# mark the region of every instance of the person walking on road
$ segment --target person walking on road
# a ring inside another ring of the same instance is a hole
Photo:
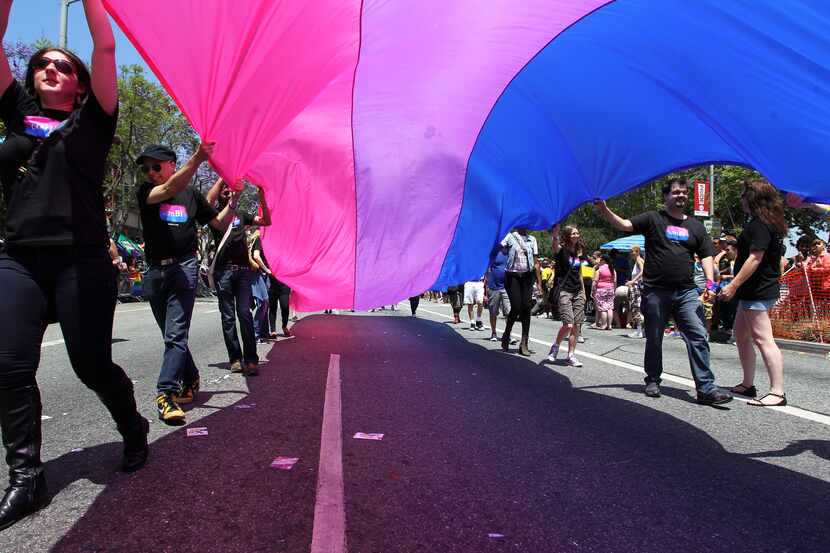
[[[519,228],[506,236],[500,243],[502,247],[506,249],[508,257],[505,280],[505,285],[510,301],[511,309],[508,316],[501,344],[504,351],[509,351],[511,330],[516,320],[521,321],[522,335],[518,354],[529,357],[533,352],[528,348],[534,281],[541,296],[541,278],[538,258],[538,247],[536,239],[523,228]]]
[[[165,348],[157,386],[156,404],[160,420],[171,425],[184,424],[185,414],[179,405],[192,402],[200,386],[199,374],[188,347],[188,336],[196,295],[198,275],[197,246],[197,224],[208,224],[223,231],[232,219],[237,199],[236,194],[218,215],[202,194],[189,184],[198,167],[207,160],[214,147],[213,142],[202,142],[197,151],[180,169],[176,170],[176,153],[168,147],[161,145],[149,145],[135,160],[149,179],[136,192],[144,232],[147,269],[143,281],[143,290],[163,337]]]
[[[561,229],[556,224],[551,230],[551,239],[555,265],[555,283],[553,288],[556,293],[552,300],[557,302],[562,325],[549,352],[548,360],[555,363],[559,350],[559,344],[567,338],[568,342],[568,350],[565,362],[568,366],[581,367],[582,363],[575,357],[575,350],[580,330],[585,318],[586,292],[581,274],[582,260],[579,254],[582,248],[579,231],[575,226],[566,226]]]
[[[101,0],[85,0],[83,5],[93,44],[91,59],[95,70],[92,75],[79,57],[66,49],[49,47],[38,50],[28,61],[24,87],[14,79],[4,52],[0,48],[0,116],[5,124],[6,138],[0,146],[0,179],[7,208],[4,251],[0,251],[0,427],[10,479],[0,504],[0,531],[49,504],[49,495],[41,451],[42,402],[36,376],[40,361],[43,333],[48,323],[59,322],[72,368],[82,383],[97,394],[123,438],[122,472],[139,470],[148,461],[148,422],[137,411],[132,381],[112,359],[112,328],[117,295],[116,271],[108,252],[109,243],[103,198],[106,162],[116,131],[118,103],[114,36]],[[12,4],[11,0],[0,0],[0,36],[5,36]]]
[[[485,289],[483,279],[473,281],[469,281],[464,284],[464,302],[467,307],[471,330],[483,330],[482,314],[483,312],[484,293]],[[475,322],[473,319],[473,313],[475,307]]]
[[[784,214],[783,202],[775,188],[765,181],[756,180],[745,183],[741,199],[742,210],[751,217],[738,238],[738,255],[735,265],[735,277],[719,293],[726,301],[735,296],[738,300],[734,329],[735,338],[743,373],[742,382],[732,388],[732,392],[754,398],[757,394],[754,382],[756,367],[756,357],[753,344],[757,346],[766,366],[770,382],[770,391],[758,400],[750,400],[749,406],[784,406],[787,402],[784,390],[783,357],[773,337],[772,327],[768,311],[780,299],[779,279],[781,275],[781,259],[784,251],[783,238],[788,230]]]
[[[495,342],[500,341],[497,336],[496,325],[499,311],[501,310],[503,316],[508,317],[510,310],[510,301],[505,288],[505,279],[507,259],[507,255],[503,252],[501,248],[497,248],[492,255],[490,265],[485,275],[485,282],[487,293],[487,300],[491,333],[489,340]]]
[[[212,234],[217,250],[214,265],[214,278],[218,299],[222,330],[231,372],[248,374],[258,366],[258,359],[254,320],[250,307],[252,299],[252,284],[257,277],[256,267],[252,267],[246,240],[246,230],[250,227],[268,227],[271,223],[270,211],[264,197],[263,189],[258,187],[259,213],[254,216],[244,213],[234,215],[227,238],[222,242],[226,231],[211,227]],[[231,196],[230,189],[222,178],[218,180],[206,195],[207,202],[212,206],[218,204],[217,208],[221,210],[227,205]],[[241,348],[237,329],[237,319],[242,339]]]
[[[644,263],[642,303],[641,307],[645,320],[646,343],[644,360],[645,370],[645,394],[650,397],[659,397],[662,371],[662,344],[664,329],[669,317],[673,317],[680,330],[686,344],[692,373],[697,388],[697,401],[702,404],[722,404],[732,400],[732,394],[716,386],[715,377],[710,368],[710,350],[700,302],[693,280],[692,267],[695,252],[700,256],[707,282],[706,296],[716,288],[713,278],[713,243],[701,222],[686,215],[689,187],[685,180],[669,180],[662,187],[666,209],[644,213],[625,220],[609,209],[603,200],[595,200],[595,206],[599,214],[614,227],[621,231],[643,234],[648,255]]]
[[[628,335],[628,337],[638,339],[644,338],[642,327],[643,319],[641,309],[642,275],[644,260],[640,254],[641,250],[639,245],[633,245],[631,249],[631,265],[632,269],[631,278],[626,284],[628,288],[628,297],[630,313],[630,319],[635,332]]]

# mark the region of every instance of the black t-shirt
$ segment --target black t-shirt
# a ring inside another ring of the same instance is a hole
[[[73,245],[102,247],[108,244],[104,207],[103,188],[106,161],[116,129],[117,113],[111,116],[105,112],[91,91],[81,108],[71,112],[39,109],[29,94],[15,80],[0,98],[0,114],[7,127],[6,141],[0,148],[0,176],[8,209],[5,231],[9,245],[28,247]]]
[[[220,267],[224,265],[233,264],[247,267],[249,265],[247,244],[245,233],[245,227],[253,224],[253,217],[243,213],[234,216],[231,226],[231,232],[222,250],[217,254],[216,267]],[[218,247],[226,231],[221,231],[211,227],[211,229],[216,247]]]
[[[579,256],[573,256],[567,251],[565,247],[561,247],[555,258],[555,279],[556,285],[560,286],[560,290],[572,293],[577,293],[582,290],[581,281],[581,267],[582,261]]]
[[[147,200],[150,192],[155,185],[146,181],[137,191],[137,195],[145,241],[145,253],[148,260],[153,261],[169,258],[176,258],[195,253],[198,245],[197,224],[204,225],[216,217],[217,213],[200,192],[189,185],[181,192],[172,198],[156,204],[148,204]]]
[[[744,228],[738,239],[738,253],[734,269],[736,276],[753,250],[764,251],[761,263],[751,277],[744,282],[737,290],[736,297],[743,300],[760,300],[777,299],[779,295],[780,261],[784,249],[781,237],[772,226],[766,224],[759,219],[752,219]]]
[[[691,217],[681,220],[672,217],[664,210],[643,213],[632,218],[633,232],[644,235],[646,255],[644,267],[643,280],[645,286],[683,290],[695,288],[693,276],[694,253],[702,259],[713,256],[714,246],[702,223],[696,219]]]

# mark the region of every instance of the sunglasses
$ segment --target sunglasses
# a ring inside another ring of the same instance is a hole
[[[141,171],[146,174],[150,172],[151,170],[155,172],[160,172],[161,170],[161,165],[157,163],[149,166],[145,165],[141,165]]]
[[[65,75],[72,75],[76,72],[74,66],[68,61],[60,59],[52,59],[47,57],[43,57],[34,63],[34,67],[38,70],[45,70],[52,63],[57,71]]]

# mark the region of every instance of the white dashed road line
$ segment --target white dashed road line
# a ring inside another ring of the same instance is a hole
[[[320,457],[312,536],[311,553],[346,553],[344,488],[342,453],[341,385],[340,370],[340,355],[331,354],[327,379],[321,437]]]

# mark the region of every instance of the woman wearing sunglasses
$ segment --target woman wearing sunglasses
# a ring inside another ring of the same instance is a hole
[[[7,250],[0,255],[0,423],[11,479],[0,506],[0,531],[45,505],[49,500],[41,457],[41,401],[36,379],[43,333],[48,323],[59,322],[73,369],[82,382],[97,394],[115,422],[124,442],[122,469],[130,473],[146,463],[148,422],[137,413],[132,382],[111,357],[112,325],[116,300],[116,273],[107,251],[108,240],[103,199],[104,166],[116,129],[118,103],[114,38],[101,0],[84,0],[84,9],[93,41],[92,63],[95,70],[92,76],[79,58],[65,49],[49,48],[37,51],[29,62],[24,87],[14,80],[5,55],[0,48],[0,114],[7,128],[7,139],[0,147],[0,179],[8,210],[5,230]],[[0,0],[0,36],[6,32],[12,0]]]

